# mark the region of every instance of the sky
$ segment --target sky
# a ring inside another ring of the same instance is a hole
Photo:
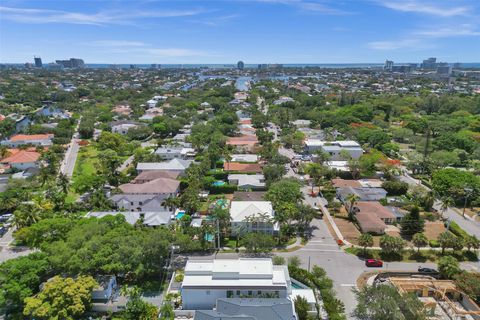
[[[210,63],[231,64],[241,60],[247,64],[256,63],[381,63],[387,59],[397,62],[418,62],[429,57],[448,62],[480,62],[480,0],[219,0],[213,1],[149,0],[0,0],[0,63],[33,62],[33,56],[40,56],[45,64],[56,59],[81,58],[87,63],[156,63],[161,64],[184,63]]]

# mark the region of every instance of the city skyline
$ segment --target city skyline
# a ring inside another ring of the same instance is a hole
[[[447,62],[480,62],[480,4],[472,0],[452,1],[412,1],[376,0],[355,1],[275,0],[183,1],[93,1],[80,2],[42,1],[15,1],[5,0],[0,7],[0,63],[33,62],[33,56],[42,56],[43,64],[72,57],[84,59],[85,63],[184,64],[234,64],[241,59],[245,64],[268,63],[381,63],[387,59],[400,63],[407,62],[418,63],[431,56]]]

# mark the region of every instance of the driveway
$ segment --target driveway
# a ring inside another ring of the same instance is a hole
[[[30,249],[25,247],[10,247],[10,245],[13,241],[13,233],[14,229],[12,226],[0,239],[0,263],[12,259],[22,256],[27,255],[34,251]]]

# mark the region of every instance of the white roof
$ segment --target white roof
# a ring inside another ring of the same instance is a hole
[[[305,141],[305,145],[310,146],[323,146],[325,143],[326,142],[319,139],[308,139],[306,140]]]
[[[346,140],[344,141],[334,141],[335,144],[337,144],[342,147],[360,147],[360,144],[358,142],[350,140]]]
[[[243,258],[238,259],[193,260],[188,261],[185,268],[184,279],[182,283],[182,288],[189,287],[249,287],[287,287],[290,279],[288,274],[288,270],[286,266],[274,266],[271,259]]]
[[[258,155],[254,154],[232,154],[231,157],[231,161],[234,162],[257,162],[258,160]]]
[[[248,217],[254,215],[262,214],[266,214],[273,218],[274,216],[272,205],[270,201],[231,201],[230,214],[233,222],[239,222],[243,221]]]
[[[348,164],[348,161],[329,161],[325,164],[330,168],[335,169],[341,171],[350,171]]]
[[[248,175],[250,174],[232,174],[228,175],[228,181],[234,180],[238,180],[238,186],[244,186],[248,185],[250,186],[261,187],[265,186],[264,177],[264,175],[262,174]]]
[[[296,289],[292,288],[291,295],[292,300],[296,298],[298,296],[305,298],[309,303],[316,303],[315,295],[314,294],[313,290],[309,288],[307,289]]]
[[[166,162],[140,163],[138,163],[137,166],[137,170],[184,170],[189,167],[192,162],[192,161],[175,158],[171,160]]]

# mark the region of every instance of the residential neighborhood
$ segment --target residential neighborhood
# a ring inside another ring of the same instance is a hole
[[[88,68],[52,70],[44,78],[43,69],[11,68],[1,69],[0,140],[0,316],[6,319],[278,319],[478,319],[480,315],[478,288],[480,277],[478,254],[480,247],[480,157],[478,80],[463,75],[446,80],[421,67],[416,74],[398,74],[383,68],[264,67],[241,68]],[[42,92],[41,99],[31,94],[28,83],[35,83]],[[61,296],[64,305],[58,313],[52,303]],[[378,316],[400,311],[409,317]],[[371,301],[392,301],[381,307]],[[17,85],[20,80],[24,94],[19,95]],[[54,311],[42,316],[42,307]],[[29,119],[20,126],[17,119]],[[74,304],[79,311],[69,311]]]

